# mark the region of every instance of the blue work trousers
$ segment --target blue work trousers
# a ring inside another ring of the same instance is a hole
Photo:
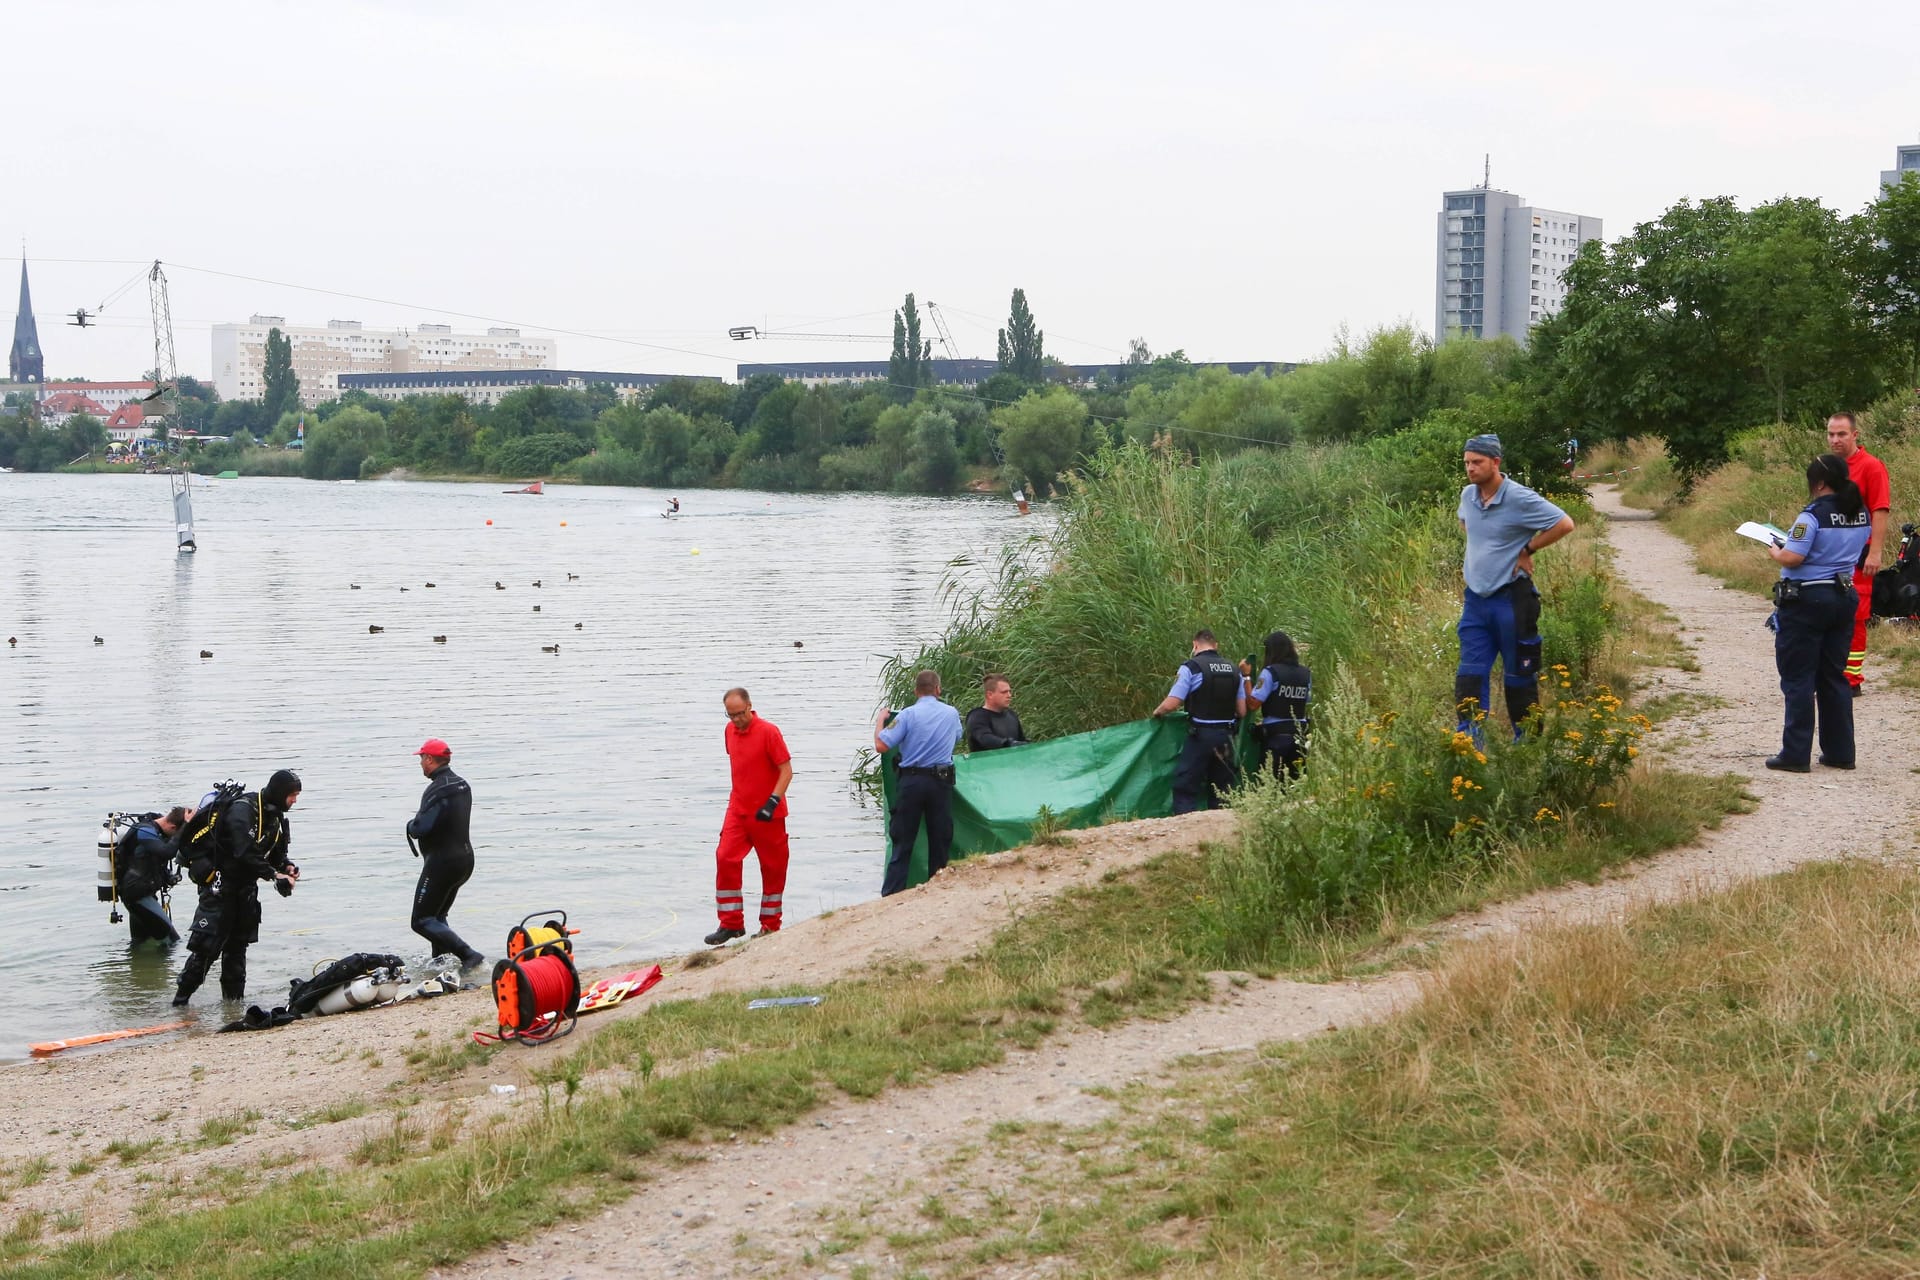
[[[1456,700],[1476,699],[1483,717],[1491,711],[1490,680],[1495,659],[1501,663],[1504,684],[1510,689],[1525,689],[1537,684],[1541,654],[1541,641],[1538,629],[1540,606],[1538,594],[1530,578],[1520,578],[1492,595],[1485,596],[1464,588],[1462,613],[1456,630],[1461,644],[1456,686]],[[1459,729],[1477,733],[1478,726],[1470,716],[1461,715]]]
[[[1203,794],[1210,809],[1220,807],[1219,790],[1231,788],[1237,780],[1238,770],[1232,758],[1235,724],[1190,723],[1189,733],[1176,762],[1172,785],[1172,814],[1178,815],[1198,810]]]
[[[1778,604],[1775,651],[1786,711],[1780,757],[1791,765],[1809,765],[1817,722],[1820,752],[1827,763],[1841,765],[1855,763],[1852,696],[1845,672],[1853,629],[1857,593],[1823,581],[1802,585],[1799,598]]]
[[[924,820],[927,835],[928,873],[929,880],[947,866],[953,835],[952,796],[953,785],[948,779],[922,769],[901,768],[890,823],[891,852],[883,877],[882,896],[889,896],[908,888],[912,851]]]

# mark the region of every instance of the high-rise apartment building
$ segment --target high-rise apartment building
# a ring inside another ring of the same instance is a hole
[[[1527,205],[1519,195],[1484,187],[1446,192],[1438,219],[1436,282],[1436,336],[1442,340],[1459,334],[1487,338],[1506,333],[1524,344],[1533,325],[1555,313],[1566,299],[1565,272],[1581,245],[1602,235],[1600,218]]]
[[[325,327],[288,326],[283,316],[253,315],[246,324],[216,324],[212,332],[213,382],[222,399],[260,399],[264,392],[265,343],[269,332],[277,328],[292,344],[292,362],[303,405],[309,408],[339,395],[338,376],[345,373],[401,373],[474,369],[500,370],[556,367],[557,349],[553,339],[524,337],[517,328],[490,328],[483,334],[455,333],[450,325],[424,324],[408,329],[367,329],[358,321],[329,321]]]
[[[1896,163],[1893,169],[1881,172],[1882,187],[1898,185],[1903,180],[1903,175],[1910,172],[1920,174],[1920,143],[1898,145],[1896,156]]]

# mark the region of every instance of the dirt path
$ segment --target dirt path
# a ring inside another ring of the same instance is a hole
[[[767,1138],[711,1145],[700,1163],[670,1172],[638,1196],[595,1219],[485,1254],[440,1275],[469,1278],[518,1276],[529,1263],[582,1280],[639,1276],[705,1277],[844,1274],[863,1264],[875,1277],[899,1274],[885,1235],[926,1229],[917,1207],[925,1195],[954,1193],[955,1159],[981,1145],[992,1125],[1006,1120],[1089,1124],[1109,1113],[1104,1091],[1155,1078],[1185,1055],[1247,1051],[1260,1042],[1304,1038],[1333,1026],[1383,1018],[1418,994],[1417,975],[1398,973],[1364,982],[1318,985],[1217,976],[1215,1000],[1176,1019],[1067,1034],[1033,1052],[1012,1052],[999,1067],[825,1109],[814,1119]],[[1696,694],[1712,704],[1668,724],[1655,749],[1681,768],[1745,776],[1762,804],[1694,845],[1650,860],[1613,880],[1546,891],[1446,922],[1436,933],[1466,939],[1545,924],[1609,919],[1642,902],[1672,899],[1815,860],[1855,853],[1910,853],[1920,811],[1920,737],[1913,734],[1915,699],[1882,686],[1857,703],[1858,771],[1775,775],[1760,763],[1777,748],[1781,712],[1763,601],[1729,590],[1694,570],[1688,548],[1643,513],[1626,510],[1609,490],[1595,494],[1595,505],[1609,516],[1618,569],[1635,588],[1678,615],[1701,670],[1666,673],[1666,691]],[[989,1154],[969,1162],[970,1193],[1023,1196],[1017,1168],[999,1168]],[[844,1253],[825,1251],[833,1224],[852,1219],[873,1233]],[[1052,1274],[1050,1264],[1017,1263],[981,1270],[1002,1277]],[[1860,814],[1872,814],[1868,835],[1858,836]]]

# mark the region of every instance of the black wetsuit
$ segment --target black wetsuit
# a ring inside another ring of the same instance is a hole
[[[418,813],[407,825],[406,834],[417,842],[423,863],[413,900],[411,927],[434,947],[434,955],[455,954],[468,966],[481,962],[483,956],[451,930],[446,917],[460,888],[469,880],[474,868],[474,857],[470,839],[471,791],[466,781],[444,764],[430,776]]]
[[[159,899],[159,895],[178,881],[179,877],[172,865],[176,848],[175,838],[164,834],[152,819],[139,824],[133,834],[131,854],[118,869],[121,875],[118,893],[127,910],[127,916],[132,942],[154,940],[169,943],[178,942],[179,936]]]
[[[983,705],[969,711],[964,722],[969,751],[978,751],[1004,748],[1025,743],[1024,731],[1017,715],[1011,708],[995,713]]]
[[[288,870],[289,825],[282,809],[264,802],[259,793],[249,793],[236,799],[221,817],[215,831],[213,855],[218,873],[212,885],[202,888],[188,941],[190,955],[180,974],[174,1004],[183,1005],[204,980],[216,955],[221,959],[221,987],[224,998],[236,1000],[245,997],[246,948],[257,940],[261,914],[258,884]]]

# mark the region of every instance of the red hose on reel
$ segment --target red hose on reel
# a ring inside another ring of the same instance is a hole
[[[580,993],[579,977],[568,953],[559,946],[551,944],[520,952],[515,958],[500,960],[494,968],[492,982],[497,1008],[497,1034],[474,1031],[475,1043],[498,1043],[509,1039],[536,1045],[569,1033],[576,1023]]]

